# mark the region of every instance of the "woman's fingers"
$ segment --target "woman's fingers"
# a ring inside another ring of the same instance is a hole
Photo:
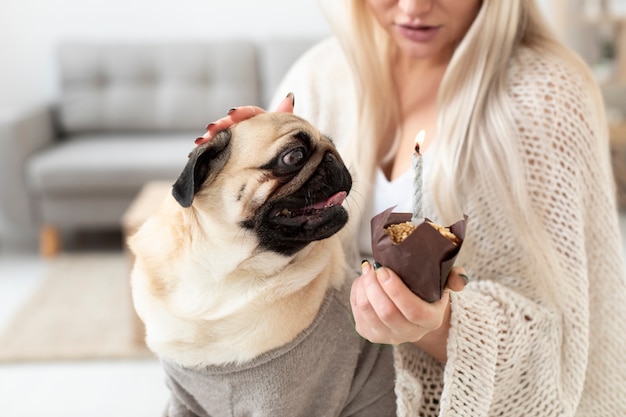
[[[366,262],[362,265],[362,275],[353,282],[352,286],[350,299],[357,330],[360,334],[370,340],[374,337],[373,330],[382,326],[382,323],[379,319],[376,312],[373,308],[366,291],[366,280],[375,280],[375,273],[370,264]]]
[[[448,302],[448,292],[445,293],[441,300],[435,303],[429,303],[421,299],[411,292],[394,272],[386,268],[379,268],[375,270],[366,262],[362,268],[362,274],[353,284],[351,295],[351,301],[357,332],[372,342],[393,344],[416,341],[420,339],[427,333],[441,325],[443,316]]]
[[[195,140],[195,145],[201,145],[210,141],[218,132],[226,129],[239,122],[250,118],[258,114],[267,112],[263,108],[256,106],[241,106],[233,108],[228,111],[228,115],[209,124],[206,128],[205,134]],[[292,113],[294,108],[295,100],[293,93],[289,93],[277,106],[276,112],[287,112]]]
[[[217,133],[230,127],[236,123],[250,118],[254,116],[266,112],[262,108],[255,106],[241,106],[229,110],[228,115],[219,119],[216,121],[209,124],[206,128],[205,134],[195,140],[195,145],[201,145],[210,141]]]
[[[293,113],[295,104],[295,98],[294,94],[290,92],[278,105],[275,111],[278,112],[286,112]]]
[[[393,301],[393,305],[398,312],[402,319],[414,326],[418,326],[427,330],[437,328],[441,323],[442,314],[445,307],[447,294],[438,302],[430,303],[425,301],[413,293],[395,273],[387,268],[379,268],[377,271],[377,277],[382,289],[389,299]],[[381,316],[382,322],[399,325],[398,315],[393,314],[393,311],[389,311],[390,316]]]
[[[204,135],[196,139],[195,142],[196,145],[201,145],[205,143],[210,141],[218,132],[224,130],[228,128],[234,124],[230,114],[216,121],[211,123],[206,127],[206,131]]]
[[[248,119],[254,116],[265,112],[265,110],[257,106],[240,106],[230,110],[227,117],[230,118],[232,124]]]
[[[466,272],[464,268],[459,266],[454,266],[450,272],[447,280],[446,287],[453,291],[458,292],[462,291],[468,283],[469,279]]]

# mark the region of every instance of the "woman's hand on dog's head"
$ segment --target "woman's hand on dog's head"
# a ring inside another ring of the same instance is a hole
[[[195,140],[195,145],[201,145],[208,142],[219,132],[230,127],[236,123],[250,118],[258,114],[265,113],[265,110],[256,106],[241,106],[229,110],[228,115],[216,121],[211,123],[207,126],[207,130],[205,134]],[[286,112],[293,113],[295,99],[293,93],[289,93],[278,105],[275,111],[278,112]]]

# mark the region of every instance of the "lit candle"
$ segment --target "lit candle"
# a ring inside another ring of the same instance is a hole
[[[423,190],[422,167],[422,156],[420,152],[420,148],[423,144],[425,136],[425,130],[421,130],[417,135],[415,139],[415,151],[413,157],[413,169],[414,173],[413,190],[413,207],[412,222],[415,224],[421,224],[424,218],[423,211]]]

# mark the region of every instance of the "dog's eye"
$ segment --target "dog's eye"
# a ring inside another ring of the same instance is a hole
[[[297,148],[293,149],[284,153],[282,157],[282,161],[285,165],[290,166],[294,166],[298,165],[302,162],[305,157],[305,150],[301,146]]]

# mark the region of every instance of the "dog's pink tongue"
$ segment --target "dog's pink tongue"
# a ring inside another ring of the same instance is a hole
[[[340,191],[332,196],[326,201],[314,204],[311,208],[316,209],[323,209],[328,207],[335,206],[343,204],[343,203],[347,196],[347,191]]]

